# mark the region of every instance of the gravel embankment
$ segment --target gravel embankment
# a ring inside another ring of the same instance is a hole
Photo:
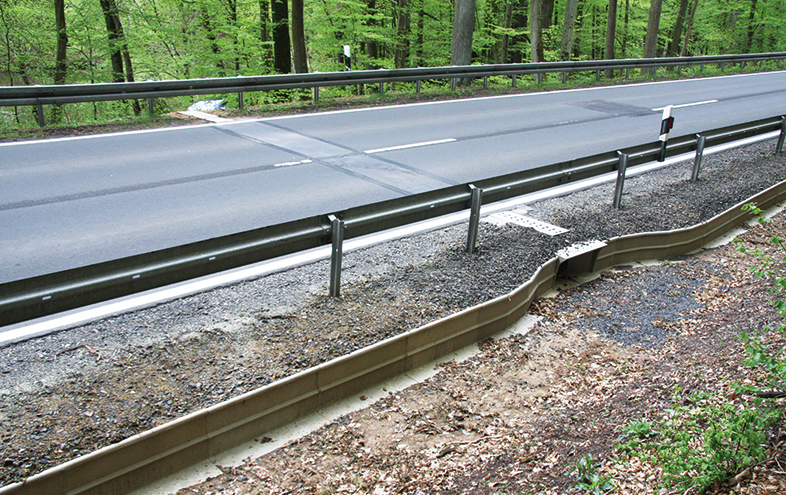
[[[464,254],[465,226],[460,225],[347,254],[344,259],[342,298],[325,297],[329,262],[321,262],[106,320],[0,349],[0,418],[3,422],[1,484],[5,485],[196,410],[220,402],[303,369],[508,292],[527,280],[538,267],[559,249],[577,242],[639,232],[686,227],[705,220],[786,177],[786,155],[772,157],[774,143],[769,142],[705,157],[701,181],[689,184],[690,167],[684,164],[627,180],[622,210],[611,209],[613,183],[531,205],[528,214],[570,230],[554,238],[524,227],[482,225],[476,254]],[[653,325],[637,342],[657,343],[665,330]]]

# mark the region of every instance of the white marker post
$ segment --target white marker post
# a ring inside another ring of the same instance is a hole
[[[344,45],[343,49],[344,51],[344,56],[345,68],[347,71],[351,71],[351,52],[350,45]]]
[[[665,160],[666,147],[669,135],[669,131],[672,129],[674,122],[674,117],[672,117],[673,105],[667,105],[663,110],[663,114],[660,133],[661,149],[657,161],[662,162]]]

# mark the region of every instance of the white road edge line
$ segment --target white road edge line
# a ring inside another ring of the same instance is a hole
[[[445,139],[437,140],[403,145],[367,150],[363,153],[372,154],[391,151],[393,151],[421,147],[439,144],[449,143],[457,140],[454,138],[447,138]]]
[[[683,104],[679,105],[673,105],[672,108],[681,108],[701,105],[715,103],[716,103],[720,100],[706,100],[708,101],[703,101],[699,102]],[[662,107],[658,108],[653,108],[652,111],[656,111],[657,112],[662,111],[666,108],[665,107]]]
[[[153,306],[208,290],[260,277],[317,261],[330,259],[331,246],[323,246],[303,252],[212,275],[133,295],[29,321],[0,328],[0,347],[10,344],[87,324],[108,317]],[[392,240],[465,222],[469,219],[469,210],[460,212],[375,234],[371,234],[344,242],[344,253],[350,252]],[[612,172],[603,176],[583,180],[499,202],[482,206],[481,211],[482,215],[513,209],[517,206],[591,187],[602,183],[616,181],[617,172]],[[695,152],[691,152],[669,158],[663,162],[653,162],[628,169],[627,177],[659,169],[680,162],[693,159]],[[729,149],[775,138],[779,135],[779,130],[774,132],[706,149],[704,155],[714,154]]]

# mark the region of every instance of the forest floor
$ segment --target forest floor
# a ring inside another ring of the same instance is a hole
[[[674,404],[688,404],[696,393],[716,394],[737,407],[750,406],[750,398],[733,396],[731,384],[759,382],[759,371],[743,365],[745,355],[740,332],[755,332],[780,319],[771,303],[770,281],[752,276],[749,269],[757,260],[727,245],[656,265],[616,268],[589,282],[537,301],[530,312],[540,319],[532,331],[480,342],[479,353],[464,361],[446,363],[434,377],[368,405],[260,458],[249,458],[242,466],[224,468],[224,474],[180,491],[176,495],[330,493],[394,494],[470,493],[474,494],[539,493],[544,494],[589,493],[576,487],[577,461],[589,453],[597,460],[597,475],[614,482],[614,494],[698,493],[695,489],[665,490],[662,469],[616,448],[626,425],[641,418],[655,423],[668,414]],[[782,423],[769,430],[767,458],[728,483],[716,486],[710,493],[758,494],[786,492],[786,429]],[[769,252],[771,235],[786,236],[786,224],[781,214],[768,230],[758,226],[740,237],[743,245]],[[781,349],[786,341],[771,333],[772,343]]]

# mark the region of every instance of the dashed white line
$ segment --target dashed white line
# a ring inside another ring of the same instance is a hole
[[[713,103],[717,103],[719,101],[717,100],[706,100],[708,101],[704,101],[684,104],[678,105],[673,105],[673,108],[680,108],[700,105]],[[662,107],[658,108],[653,108],[652,111],[660,111],[664,110],[665,107]]]
[[[437,140],[425,142],[415,143],[390,147],[368,150],[364,151],[364,153],[372,154],[377,153],[406,149],[427,146],[452,142],[457,140],[454,138],[446,138],[448,139]]]
[[[274,166],[272,167],[286,167],[304,164],[311,163],[312,163],[312,160],[308,159],[305,160],[293,162],[286,162],[272,165]]]

